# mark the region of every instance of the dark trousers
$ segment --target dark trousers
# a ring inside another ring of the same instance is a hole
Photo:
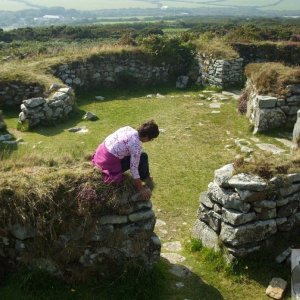
[[[150,176],[149,168],[148,157],[147,153],[143,152],[142,151],[140,158],[139,166],[138,169],[141,181],[142,180],[144,180]],[[121,165],[123,173],[124,172],[130,169],[130,156],[125,156],[121,161]]]

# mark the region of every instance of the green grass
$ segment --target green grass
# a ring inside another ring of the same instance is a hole
[[[36,155],[56,160],[66,155],[70,156],[76,161],[84,160],[87,155],[91,154],[106,136],[121,126],[128,125],[136,127],[145,120],[154,119],[165,131],[154,141],[144,144],[144,150],[149,154],[151,173],[156,183],[156,188],[153,193],[152,201],[157,218],[165,221],[168,234],[162,241],[180,241],[186,247],[182,254],[187,258],[187,265],[192,266],[192,275],[184,279],[177,278],[167,272],[168,264],[164,261],[160,262],[150,277],[142,274],[135,281],[129,280],[131,276],[122,278],[124,284],[112,286],[106,283],[92,282],[88,285],[72,286],[46,280],[47,284],[41,291],[38,281],[32,284],[32,288],[25,290],[20,284],[23,275],[16,275],[1,282],[0,299],[109,299],[184,299],[266,299],[265,290],[270,279],[280,275],[288,281],[289,266],[274,267],[274,257],[285,247],[281,245],[270,254],[260,254],[260,261],[251,258],[247,266],[245,262],[228,270],[219,254],[214,254],[190,239],[190,233],[196,218],[199,194],[207,189],[207,185],[213,178],[214,171],[225,164],[233,161],[236,154],[234,138],[250,138],[253,134],[248,130],[249,124],[247,119],[236,112],[236,100],[224,101],[220,114],[212,114],[207,100],[200,99],[198,90],[178,91],[168,86],[144,89],[107,91],[103,90],[95,91],[78,96],[79,112],[66,122],[50,128],[42,127],[29,132],[16,132],[17,112],[4,111],[5,119],[10,133],[25,140],[26,145],[19,145],[17,149],[6,149],[6,155],[2,157],[3,162],[27,160],[30,152],[30,157]],[[90,133],[82,135],[68,132],[66,129],[75,126],[86,126]],[[95,122],[81,121],[85,111],[94,112],[100,119]],[[274,136],[260,135],[260,142],[274,142]],[[165,98],[146,98],[146,94],[164,94]],[[105,96],[105,101],[94,101],[96,95]],[[185,286],[181,289],[176,288],[175,284],[181,280]],[[227,144],[233,145],[230,150],[224,150]],[[111,295],[106,289],[115,293]]]

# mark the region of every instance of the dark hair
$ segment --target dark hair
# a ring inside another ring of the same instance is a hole
[[[158,137],[159,133],[159,129],[157,124],[156,124],[154,120],[149,120],[141,125],[137,130],[138,130],[139,137],[148,137],[149,139],[153,139],[157,137]]]

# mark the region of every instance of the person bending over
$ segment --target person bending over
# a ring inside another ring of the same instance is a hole
[[[149,200],[151,196],[151,191],[142,182],[146,182],[149,186],[153,184],[149,170],[148,155],[144,152],[142,152],[142,143],[148,142],[158,137],[159,133],[159,128],[153,119],[142,124],[137,130],[129,126],[122,127],[107,137],[98,147],[92,159],[92,164],[100,169],[103,175],[103,181],[108,184],[121,182],[123,178],[123,172],[130,170],[136,187],[145,200]]]

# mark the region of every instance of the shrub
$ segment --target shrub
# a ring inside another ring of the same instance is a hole
[[[231,59],[238,58],[239,56],[237,52],[233,49],[233,47],[222,38],[217,37],[212,33],[206,33],[202,35],[201,35],[197,41],[195,42],[197,49],[198,50],[203,53],[210,55],[210,57],[217,59]]]
[[[155,61],[159,62],[163,62],[167,63],[171,65],[174,73],[174,75],[185,74],[189,69],[194,60],[195,52],[195,48],[192,44],[188,43],[183,43],[180,38],[176,37],[166,37],[155,35],[151,35],[147,37],[140,40],[140,44],[144,51],[149,54]]]
[[[246,114],[247,110],[247,103],[249,95],[248,91],[247,90],[243,90],[242,94],[241,95],[238,100],[238,112],[241,114]]]

